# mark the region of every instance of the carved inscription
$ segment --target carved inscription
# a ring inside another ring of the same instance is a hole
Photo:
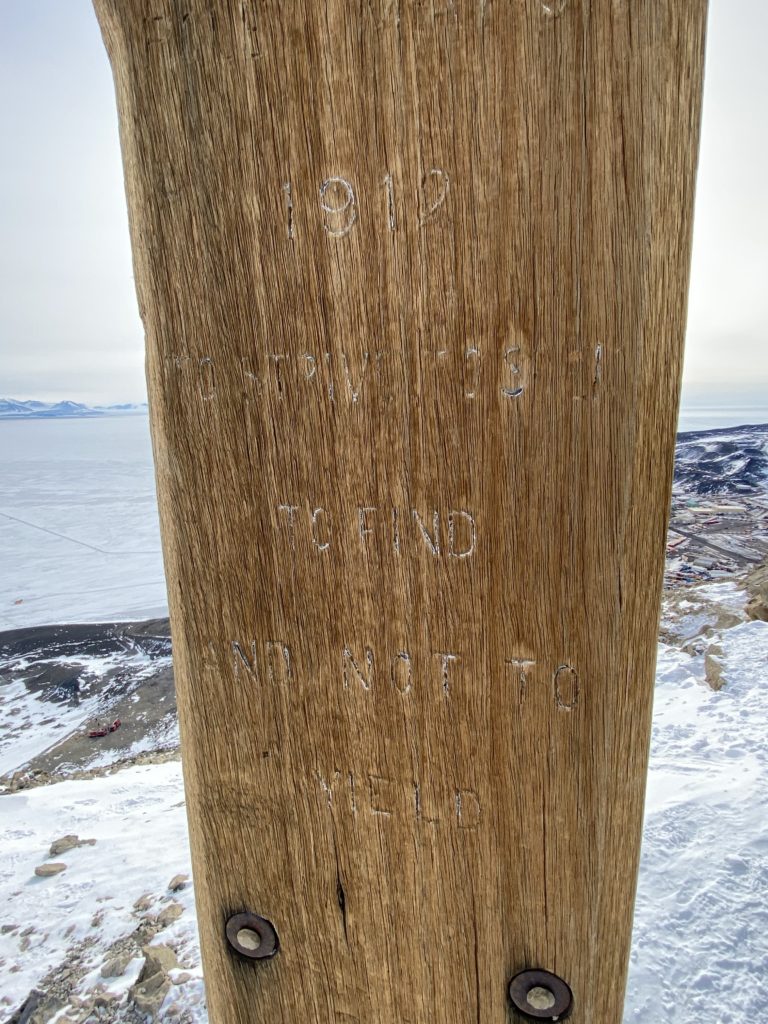
[[[236,676],[244,674],[252,678],[271,682],[290,681],[293,677],[291,661],[291,651],[289,645],[279,641],[269,640],[259,646],[255,640],[247,645],[233,640],[231,644],[234,666]]]
[[[425,695],[447,701],[456,695],[477,687],[490,685],[489,679],[474,668],[470,660],[458,650],[437,649],[419,657],[405,646],[394,651],[378,650],[372,645],[349,642],[339,649],[337,666],[328,666],[329,677],[338,679],[341,689],[351,696],[370,694],[383,688],[403,698]],[[530,658],[511,655],[503,659],[497,674],[492,672],[490,676],[504,682],[509,705],[520,707],[548,693],[554,710],[568,713],[578,708],[581,697],[581,683],[576,669],[565,662],[550,670]],[[311,682],[302,671],[295,653],[296,647],[283,640],[245,641],[231,640],[228,653],[236,677],[263,684],[294,685]]]
[[[320,208],[325,214],[329,215],[325,220],[323,225],[328,235],[333,238],[342,238],[349,234],[357,220],[358,211],[354,188],[348,181],[340,177],[332,177],[325,180],[320,187]]]
[[[217,398],[217,383],[222,379],[234,384],[244,403],[250,405],[287,400],[320,403],[333,407],[358,408],[375,396],[387,402],[402,392],[402,382],[406,364],[403,354],[369,347],[359,352],[343,349],[337,352],[302,350],[298,342],[294,350],[254,352],[233,363],[208,355],[199,358],[181,353],[173,354],[165,359],[168,370],[181,385],[191,386],[204,402]],[[455,352],[444,347],[420,351],[422,370],[441,397],[453,396],[466,403],[473,403],[484,394],[495,394],[504,406],[511,409],[518,408],[531,391],[533,361],[527,343],[521,338],[496,349],[475,342]],[[571,393],[574,399],[598,398],[604,389],[606,373],[606,350],[601,343],[590,348],[574,349],[568,355],[565,370],[571,381]],[[333,221],[330,230],[340,230],[338,221]]]
[[[406,543],[437,559],[462,560],[470,558],[477,552],[478,530],[475,516],[465,509],[432,510],[425,512],[418,509],[402,509],[372,505],[359,505],[344,516],[306,502],[279,503],[275,508],[277,529],[283,533],[292,549],[301,543],[319,553],[332,551],[344,544],[352,532],[363,549],[377,543],[398,556]]]
[[[516,657],[505,660],[505,665],[510,672],[513,679],[513,684],[516,688],[517,692],[517,703],[521,705],[525,702],[526,694],[529,678],[536,664],[534,660]]]
[[[414,689],[413,658],[407,650],[400,650],[378,661],[371,646],[357,651],[351,646],[345,646],[342,651],[341,674],[343,690],[360,689],[366,692],[371,691],[379,678],[387,679],[393,690],[403,695],[409,695]],[[458,675],[458,664],[461,660],[460,655],[449,651],[433,651],[431,664],[427,671],[428,683],[435,692],[445,698],[450,696],[452,686]],[[384,675],[377,677],[377,670]]]
[[[558,708],[569,711],[576,707],[579,697],[579,684],[578,675],[570,665],[562,665],[557,668],[554,677],[554,690],[555,698]]]
[[[559,16],[565,11],[568,4],[568,0],[541,0],[541,8],[543,13],[550,18],[554,18]]]
[[[240,16],[231,20],[223,17],[215,0],[200,3],[196,10],[185,4],[173,12],[159,13],[163,8],[158,4],[158,12],[144,18],[144,34],[147,47],[176,45],[180,41],[180,56],[185,63],[192,64],[203,59],[215,59],[222,63],[237,61],[245,64],[263,59],[267,51],[262,35],[261,21],[264,17],[259,0],[239,0]],[[455,18],[458,14],[457,0],[430,0],[430,2],[414,4],[413,15],[434,27],[442,17]],[[368,0],[368,5],[380,29],[388,27],[399,28],[401,21],[401,0]],[[547,18],[556,18],[566,10],[569,0],[538,0],[540,12]],[[483,26],[490,0],[475,0],[479,26]],[[204,44],[211,39],[215,42],[213,47]]]
[[[356,183],[351,178],[341,174],[331,174],[318,185],[318,207],[323,228],[328,237],[338,240],[346,238],[358,224],[360,210]],[[443,167],[430,167],[423,174],[420,180],[418,207],[414,212],[419,226],[423,227],[439,219],[447,206],[450,190],[451,175]],[[384,189],[384,201],[381,205],[383,216],[383,226],[389,233],[397,233],[399,226],[397,213],[398,205],[407,209],[405,188],[389,170],[380,179]],[[286,199],[287,221],[287,237],[291,242],[311,229],[311,223],[298,225],[295,218],[295,203],[303,186],[287,180],[280,187]],[[375,210],[379,204],[373,204]]]
[[[429,223],[437,214],[447,201],[450,187],[450,178],[447,172],[440,168],[430,168],[422,178],[421,187],[421,198],[422,204],[420,220],[421,225]]]
[[[313,775],[317,790],[332,815],[367,816],[384,821],[394,818],[410,818],[421,825],[436,828],[447,826],[469,831],[476,831],[482,823],[482,808],[478,793],[471,787],[452,784],[435,786],[415,778],[405,781],[374,772],[356,772],[338,769],[323,771],[316,769]]]

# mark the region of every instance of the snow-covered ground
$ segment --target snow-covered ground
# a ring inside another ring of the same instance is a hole
[[[768,1000],[768,757],[765,740],[768,717],[768,623],[752,620],[722,631],[718,637],[726,683],[717,693],[705,685],[703,656],[670,646],[660,647],[645,832],[625,1022],[649,1024],[737,1024],[760,1019]],[[99,974],[113,944],[131,934],[144,917],[152,919],[173,901],[184,909],[179,918],[158,932],[153,941],[175,947],[181,967],[174,977],[189,976],[166,994],[160,1019],[173,1020],[186,1008],[189,1021],[206,1021],[191,886],[173,895],[166,890],[173,875],[190,872],[183,790],[179,761],[128,768],[112,775],[39,787],[0,797],[0,957],[6,978],[2,991],[6,1006],[15,1006],[58,965],[75,962],[81,975],[74,990],[78,997],[125,1000],[143,962],[139,952],[121,977],[105,979]],[[50,843],[68,832],[97,842],[56,857],[46,857]],[[36,878],[34,868],[50,859],[67,863],[66,871],[52,878]],[[733,584],[723,584],[723,606],[736,604]],[[148,893],[151,901],[141,912],[133,909],[137,900]],[[708,587],[710,599],[718,599],[717,587]]]
[[[667,596],[659,655],[646,823],[624,1024],[739,1024],[763,1018],[768,993],[768,622],[744,621],[745,596],[740,579],[683,588]],[[47,1018],[59,1021],[142,1021],[130,1007],[147,964],[144,946],[170,947],[174,964],[164,973],[159,1017],[167,1024],[204,1024],[206,1018],[191,882],[169,891],[170,880],[190,872],[180,761],[167,759],[111,771],[107,747],[85,763],[90,776],[0,795],[0,1020],[4,1020],[34,989],[65,994],[70,1013]],[[146,418],[138,417],[88,421],[0,423],[0,470],[4,484],[0,505],[0,630],[43,623],[151,618],[166,611]],[[72,656],[80,678],[79,702],[55,705],[17,680],[0,686],[0,773],[20,768],[101,711],[97,696],[119,659],[136,683],[163,667],[163,651],[154,660],[140,649],[127,648],[121,655]],[[174,723],[163,720],[127,750],[130,755],[175,745]],[[95,841],[49,856],[51,843],[69,834]],[[706,655],[715,656],[723,687],[716,691],[706,685]],[[38,878],[34,869],[52,861],[67,864],[59,874]],[[63,669],[68,654],[59,652],[56,663]],[[145,699],[129,690],[126,700]]]
[[[148,421],[143,415],[94,419],[3,421],[0,425],[0,630],[48,623],[135,620],[167,614]]]
[[[189,885],[171,895],[167,886],[176,875],[190,872],[180,761],[133,767],[115,774],[82,781],[67,781],[5,796],[0,799],[0,918],[0,974],[3,978],[0,1008],[18,1007],[51,970],[66,965],[81,976],[74,990],[76,995],[97,995],[121,1001],[136,982],[143,960],[138,944],[123,974],[105,979],[100,972],[114,944],[132,934],[143,919],[155,918],[174,902],[182,908],[182,915],[158,931],[154,942],[174,946],[180,966],[177,976],[188,975],[185,984],[173,985],[166,1000],[168,1010],[175,1002],[195,1013],[187,1020],[206,1021],[192,891]],[[96,842],[48,858],[51,842],[68,834]],[[33,869],[44,862],[66,863],[66,870],[50,878],[36,877]],[[144,896],[149,897],[143,910],[133,906]]]
[[[765,741],[768,722],[768,623],[753,620],[721,632],[725,686],[716,692],[703,685],[703,659],[670,647],[660,648],[654,711],[653,739],[642,855],[625,1022],[699,1024],[739,1024],[763,1018],[768,1001],[768,748]]]

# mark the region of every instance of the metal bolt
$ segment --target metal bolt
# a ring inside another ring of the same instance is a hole
[[[550,972],[538,969],[524,970],[511,979],[508,990],[511,1001],[516,1010],[528,1019],[536,1020],[557,1021],[565,1019],[571,1012],[573,1000],[571,989],[562,979]]]
[[[226,924],[226,937],[231,947],[239,954],[247,959],[258,960],[270,959],[276,955],[279,949],[279,940],[276,930],[270,921],[252,913],[247,912],[231,915]]]

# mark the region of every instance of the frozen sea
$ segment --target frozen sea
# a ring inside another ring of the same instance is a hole
[[[70,622],[127,621],[168,614],[159,533],[148,419],[145,414],[86,419],[40,419],[0,421],[0,629]],[[684,405],[679,422],[680,431],[702,430],[743,424],[768,422],[768,406],[724,406]]]
[[[681,409],[678,424],[678,432],[689,432],[768,423],[768,403],[736,404],[726,406],[684,404]]]
[[[148,418],[144,414],[93,419],[0,421],[0,629],[67,622],[94,622],[144,619],[167,614]]]

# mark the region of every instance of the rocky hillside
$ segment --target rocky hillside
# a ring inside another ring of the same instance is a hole
[[[768,491],[768,424],[682,434],[678,435],[676,450],[675,483],[677,493],[691,495],[765,495]]]
[[[207,1024],[194,906],[167,620],[140,623],[37,627],[0,633],[0,1015],[2,1024],[92,1024],[96,1022]],[[768,886],[768,581],[768,512],[765,456],[767,427],[680,436],[665,598],[661,624],[647,808],[625,1024],[737,1024],[761,1019],[768,997],[768,918],[764,896]]]

